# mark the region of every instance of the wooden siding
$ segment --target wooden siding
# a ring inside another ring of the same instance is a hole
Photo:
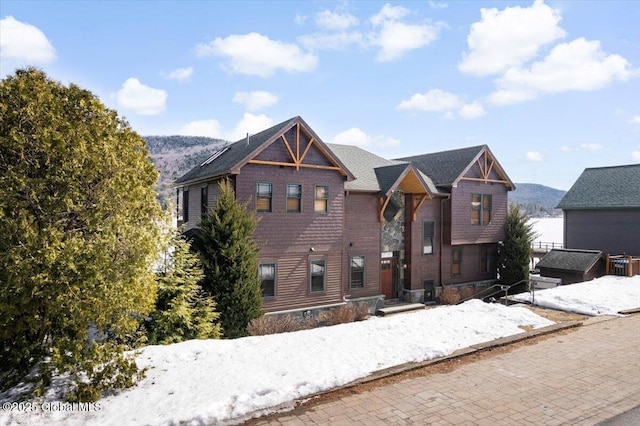
[[[584,249],[599,250],[612,255],[624,254],[636,256],[640,256],[640,209],[627,209],[607,210],[564,210],[564,217],[564,247],[568,249]]]
[[[344,294],[342,285],[345,265],[343,245],[344,198],[343,183],[345,178],[336,171],[302,168],[296,172],[295,168],[249,164],[243,167],[240,174],[236,176],[236,190],[239,201],[248,203],[249,207],[255,211],[255,196],[256,182],[271,182],[273,190],[272,207],[273,211],[269,213],[257,213],[259,222],[254,236],[260,248],[260,261],[276,261],[277,275],[276,298],[264,298],[264,307],[267,312],[341,302]],[[308,289],[309,285],[308,262],[310,257],[322,256],[327,260],[326,292],[311,295]],[[302,184],[302,213],[286,213],[286,187],[288,183]],[[315,185],[329,186],[329,214],[323,214],[314,212]]]
[[[453,247],[462,248],[462,261],[461,270],[462,274],[458,276],[451,276],[451,246],[449,249],[449,256],[448,261],[443,256],[443,264],[449,264],[448,271],[450,279],[446,284],[457,284],[468,283],[487,280],[496,279],[497,273],[497,260],[498,248],[497,244],[473,244],[471,245],[458,245]],[[481,272],[481,247],[487,247],[489,259],[489,268],[488,272]]]
[[[508,204],[507,199],[507,189],[505,185],[499,184],[486,184],[478,182],[461,181],[457,187],[452,188],[451,199],[451,245],[489,243],[500,241],[504,239],[504,225],[506,221]],[[490,194],[492,198],[491,223],[487,225],[471,225],[471,200],[472,194]]]
[[[440,243],[441,231],[440,227],[441,223],[440,211],[441,203],[441,199],[431,199],[425,201],[417,213],[416,220],[412,223],[411,230],[411,257],[412,261],[410,266],[411,272],[409,281],[405,273],[404,289],[419,289],[423,288],[423,281],[427,279],[433,279],[438,286],[441,282],[440,271],[440,260],[441,250]],[[424,255],[422,252],[423,244],[423,222],[434,222],[433,254]]]
[[[380,295],[380,263],[381,241],[381,225],[378,219],[379,197],[372,194],[350,192],[345,197],[345,213],[344,242],[346,254],[344,268],[345,272],[343,279],[345,291],[348,297],[353,298]],[[349,289],[349,257],[359,255],[365,256],[365,287],[361,289]]]

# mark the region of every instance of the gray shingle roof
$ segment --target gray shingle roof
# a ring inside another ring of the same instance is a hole
[[[583,272],[587,272],[602,256],[602,252],[593,250],[553,249],[544,256],[537,265],[538,268],[548,268],[568,271]]]
[[[375,172],[376,168],[399,164],[408,164],[405,162],[396,161],[385,159],[358,147],[349,145],[331,144],[326,144],[329,148],[353,174],[357,178],[351,182],[345,182],[345,190],[375,191],[380,191],[382,190]]]
[[[336,144],[327,144],[328,147],[353,174],[356,179],[350,182],[345,182],[345,189],[355,191],[367,191],[387,193],[387,192],[409,165],[409,163],[404,161],[390,160],[383,158],[356,146]],[[429,177],[419,170],[417,170],[429,191],[433,194],[440,193]]]
[[[581,175],[559,203],[558,208],[566,210],[579,209],[600,209],[623,208],[640,208],[640,164],[631,165],[585,169]]]
[[[223,176],[230,173],[238,166],[261,150],[262,146],[268,146],[278,136],[283,132],[287,130],[297,123],[302,124],[308,131],[312,133],[315,140],[324,144],[304,121],[301,117],[297,116],[292,118],[260,132],[249,136],[248,141],[244,138],[228,146],[226,150],[213,161],[195,167],[175,181],[174,185],[178,185],[191,182]],[[344,167],[348,180],[352,179],[351,171]],[[343,165],[338,158],[334,157],[342,168]],[[333,154],[329,151],[328,155]]]
[[[418,169],[431,178],[431,179],[436,186],[450,187],[461,175],[478,155],[487,145],[481,145],[472,147],[439,152],[408,157],[397,159],[401,161],[407,161],[413,163]]]

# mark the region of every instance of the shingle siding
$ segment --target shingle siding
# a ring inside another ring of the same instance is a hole
[[[565,236],[565,247],[571,249],[578,249],[599,250],[612,255],[626,253],[627,255],[640,256],[640,209],[604,210],[606,209],[591,210],[585,209],[581,210],[564,210]]]
[[[451,201],[451,224],[452,230],[451,243],[455,245],[466,244],[477,244],[497,242],[504,240],[504,226],[507,214],[507,191],[504,185],[498,184],[486,184],[479,182],[461,181],[457,187],[452,188]],[[471,225],[471,198],[472,194],[488,194],[492,196],[491,221],[489,225]]]

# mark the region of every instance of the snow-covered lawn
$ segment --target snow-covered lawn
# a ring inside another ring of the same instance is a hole
[[[510,307],[473,300],[460,305],[440,307],[382,318],[375,317],[365,321],[291,333],[229,340],[196,340],[165,346],[150,346],[143,349],[138,357],[139,367],[149,367],[147,375],[136,387],[99,401],[100,411],[80,412],[0,412],[0,424],[93,424],[106,425],[175,424],[182,423],[207,424],[230,419],[255,411],[275,406],[364,377],[375,371],[408,362],[426,360],[444,356],[464,347],[523,332],[522,326],[543,327],[553,323],[523,307]]]
[[[535,291],[535,294],[523,293],[514,296],[515,299],[526,302],[532,302],[538,306],[594,316],[603,315],[617,315],[619,311],[636,308],[640,308],[640,276],[630,277],[605,276],[591,281],[561,286],[549,289]]]
[[[55,408],[61,404],[52,394],[44,399],[49,405],[32,405],[39,410],[30,412],[0,411],[0,424],[130,425],[207,424],[236,418],[260,410],[266,410],[327,389],[345,384],[376,371],[408,362],[426,360],[447,355],[461,348],[523,332],[522,326],[543,327],[553,323],[523,307],[510,307],[473,300],[457,306],[445,306],[383,318],[372,318],[366,321],[292,333],[228,340],[196,340],[165,346],[150,346],[142,349],[137,359],[140,367],[148,367],[147,377],[134,388],[100,400],[92,411],[43,411],[42,407]],[[588,306],[601,314],[614,313],[621,309],[640,306],[640,277],[627,278],[608,277],[595,281],[535,292],[536,303],[548,299],[549,305],[576,312],[586,312]]]

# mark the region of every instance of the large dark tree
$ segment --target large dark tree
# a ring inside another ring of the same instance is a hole
[[[216,300],[224,335],[230,339],[248,335],[246,329],[249,322],[262,314],[261,284],[257,274],[258,268],[258,248],[253,236],[256,226],[256,218],[246,207],[237,201],[230,183],[225,180],[219,186],[220,190],[214,207],[200,222],[200,231],[196,234],[194,245],[199,252],[204,269],[203,288]]]
[[[37,367],[40,387],[45,386],[53,374],[67,373],[77,397],[84,399],[96,398],[100,389],[130,385],[137,368],[132,360],[122,355],[127,343],[135,340],[140,321],[152,308],[156,290],[152,265],[158,253],[158,224],[163,219],[154,188],[158,176],[143,141],[115,111],[107,109],[92,93],[73,84],[66,86],[50,79],[41,71],[31,68],[17,71],[0,82],[0,383],[6,388]]]
[[[505,225],[505,238],[499,247],[498,272],[499,276],[499,280],[502,284],[509,285],[520,283],[510,289],[510,293],[516,293],[528,290],[528,282],[522,282],[529,279],[529,273],[531,257],[531,245],[535,237],[532,224],[530,224],[527,216],[521,213],[517,204],[510,206]]]

